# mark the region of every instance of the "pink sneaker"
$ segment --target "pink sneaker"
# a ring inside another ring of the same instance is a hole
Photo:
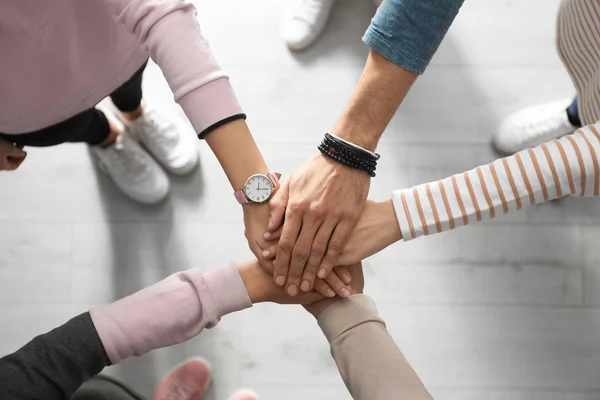
[[[211,368],[208,362],[201,358],[191,358],[173,369],[163,378],[156,389],[152,400],[200,400],[204,394],[210,383],[211,377]]]
[[[240,390],[231,396],[230,400],[258,400],[258,396],[254,391],[246,389],[242,390]]]

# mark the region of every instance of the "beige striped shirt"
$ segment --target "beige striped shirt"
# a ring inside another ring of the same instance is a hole
[[[515,154],[463,173],[454,175],[448,178],[393,192],[393,200],[396,213],[404,240],[409,240],[421,236],[453,229],[471,223],[487,220],[506,213],[568,195],[579,196],[598,196],[599,192],[600,177],[598,157],[600,153],[600,123],[579,129],[573,134]]]

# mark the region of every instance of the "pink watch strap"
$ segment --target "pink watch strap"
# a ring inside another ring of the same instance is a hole
[[[279,179],[281,175],[278,173],[269,172],[267,175],[268,179],[269,178],[273,185],[273,188],[274,190],[279,187],[280,183],[279,184]]]
[[[239,189],[234,192],[234,195],[239,204],[243,204],[242,205],[250,203],[246,196],[243,190],[244,189]]]

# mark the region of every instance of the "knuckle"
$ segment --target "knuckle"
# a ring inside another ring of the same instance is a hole
[[[319,256],[323,256],[324,255],[326,250],[326,246],[323,242],[319,241],[315,241],[313,244],[311,254]]]
[[[324,217],[327,213],[327,209],[325,205],[317,203],[318,204],[311,205],[310,208],[310,213],[313,217],[318,218],[320,218]]]
[[[291,202],[288,206],[288,208],[289,212],[294,213],[298,213],[304,210],[305,206],[305,204],[303,200],[299,200],[301,201],[297,201]]]
[[[294,247],[294,243],[289,239],[281,239],[279,243],[279,249],[285,252],[289,252],[288,253],[292,251]]]
[[[352,220],[356,218],[357,218],[358,213],[354,210],[343,210],[341,214],[341,218],[347,220]]]
[[[298,246],[294,249],[293,254],[293,258],[298,261],[303,261],[307,259],[309,255],[309,251],[307,248],[303,247],[298,247]]]
[[[343,246],[342,240],[339,238],[335,238],[335,237],[330,240],[329,245],[329,249],[328,253],[331,254],[335,254],[340,252]]]

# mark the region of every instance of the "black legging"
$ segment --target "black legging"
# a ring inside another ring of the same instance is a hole
[[[66,120],[46,128],[36,131],[16,135],[0,133],[0,137],[18,146],[48,147],[68,142],[82,142],[94,145],[102,143],[109,136],[110,130],[109,122],[103,112],[92,107]],[[143,72],[147,63],[145,63],[127,82],[110,94],[111,100],[120,111],[134,111],[140,106],[142,97],[142,82]]]

